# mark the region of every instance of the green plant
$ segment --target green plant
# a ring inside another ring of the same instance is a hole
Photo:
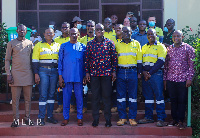
[[[198,28],[195,33],[189,26],[186,26],[186,28],[182,29],[183,34],[184,38],[183,40],[186,44],[187,43],[195,48],[195,59],[193,60],[195,65],[195,74],[193,82],[192,91],[192,121],[193,137],[195,138],[200,137],[200,105],[199,107],[200,99],[200,37],[200,25],[199,23]]]
[[[8,40],[7,32],[6,31],[6,27],[5,23],[1,23],[3,24],[0,24],[0,92],[5,91],[6,87],[6,82],[5,84],[4,76],[2,76],[2,73],[5,72],[4,66],[5,66],[4,58],[5,58],[6,47]]]

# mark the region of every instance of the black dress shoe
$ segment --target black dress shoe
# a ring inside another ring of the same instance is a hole
[[[11,127],[18,127],[19,125],[17,120],[15,118],[11,125]]]
[[[109,120],[106,120],[105,127],[111,127],[112,126],[110,118]]]
[[[30,119],[26,120],[25,119],[25,124],[30,126],[34,126],[34,122]]]
[[[92,124],[93,127],[97,127],[99,123],[99,120],[95,119]]]
[[[45,125],[44,118],[39,119],[40,122],[37,124],[40,126],[44,126]]]
[[[49,118],[49,116],[46,121],[50,123],[57,124],[59,122],[56,120],[52,117]]]

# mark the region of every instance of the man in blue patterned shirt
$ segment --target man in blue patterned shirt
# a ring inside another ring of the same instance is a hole
[[[94,122],[93,120],[92,126],[96,127],[97,125],[98,127],[99,119],[99,109],[100,95],[102,95],[102,99],[104,103],[104,116],[106,120],[106,124],[105,125],[106,127],[110,127],[112,126],[111,121],[111,103],[112,85],[112,81],[115,81],[116,77],[117,58],[117,54],[116,52],[114,42],[109,39],[104,37],[104,26],[100,23],[96,25],[95,33],[96,35],[94,39],[87,43],[86,51],[85,56],[85,66],[86,76],[85,81],[86,79],[89,83],[91,80],[92,101],[92,111]]]

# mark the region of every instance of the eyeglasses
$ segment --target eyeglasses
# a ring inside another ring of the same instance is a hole
[[[94,25],[87,25],[87,27],[94,27]]]
[[[62,29],[66,29],[70,27],[62,27]]]

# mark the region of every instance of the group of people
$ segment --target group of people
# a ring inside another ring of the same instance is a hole
[[[119,117],[118,126],[122,126],[128,122],[132,126],[139,124],[154,123],[153,113],[155,98],[156,102],[157,121],[156,126],[161,127],[166,125],[164,122],[166,117],[163,90],[167,90],[171,101],[171,109],[172,121],[167,124],[170,126],[178,126],[180,130],[185,128],[184,123],[187,97],[187,87],[191,86],[194,73],[194,62],[192,61],[195,57],[194,50],[191,46],[183,42],[183,33],[179,30],[174,29],[175,23],[173,19],[168,19],[166,25],[168,32],[163,33],[162,29],[156,26],[156,17],[153,16],[148,18],[148,28],[145,19],[138,22],[136,17],[129,13],[126,18],[130,21],[130,26],[114,23],[112,19],[116,20],[116,16],[104,19],[104,24],[99,23],[95,25],[95,22],[91,20],[87,21],[87,35],[80,37],[80,33],[78,27],[81,21],[79,17],[76,17],[75,25],[70,30],[70,24],[66,22],[62,23],[61,29],[62,35],[54,39],[54,30],[50,27],[45,30],[44,35],[45,39],[37,44],[33,47],[33,43],[24,38],[27,30],[25,25],[19,25],[17,28],[18,38],[9,42],[7,46],[5,61],[5,67],[7,74],[7,80],[11,87],[12,99],[13,116],[14,120],[10,127],[18,127],[19,112],[18,109],[21,90],[23,89],[25,101],[25,123],[30,126],[35,124],[30,118],[32,86],[35,82],[39,87],[39,125],[44,127],[46,110],[47,108],[47,117],[46,121],[55,124],[59,122],[53,117],[54,101],[54,95],[58,82],[64,93],[59,93],[62,101],[59,105],[62,105],[64,119],[61,124],[62,127],[69,123],[70,103],[73,90],[76,98],[77,114],[77,122],[78,126],[83,126],[83,113],[84,99],[83,86],[90,83],[92,95],[92,113],[93,119],[92,126],[97,128],[99,121],[100,99],[104,104],[104,115],[106,122],[104,127],[111,127],[111,107],[117,108]],[[145,118],[140,120],[136,121],[137,111],[137,90],[140,82],[142,85],[142,93],[145,99]],[[116,83],[116,94],[113,90],[112,84]],[[127,120],[127,104],[129,108]],[[12,60],[12,67],[10,67]]]

